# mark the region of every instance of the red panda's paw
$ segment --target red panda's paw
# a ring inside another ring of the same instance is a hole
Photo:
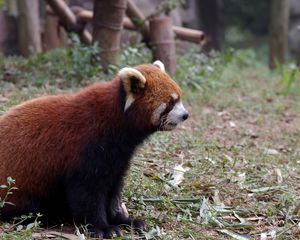
[[[133,219],[132,221],[132,225],[136,231],[137,230],[139,232],[145,231],[146,229],[146,225],[144,221],[137,219]]]
[[[146,230],[146,225],[144,221],[138,219],[134,219],[130,217],[125,217],[127,218],[123,218],[117,219],[117,225],[118,225],[122,227],[127,227],[135,230],[140,233]],[[116,222],[116,219],[115,220]]]
[[[110,239],[116,236],[117,237],[118,237],[122,236],[122,232],[120,228],[121,227],[115,226],[110,226],[102,229],[98,229],[90,232],[91,237],[98,239]]]
[[[146,230],[146,223],[143,221],[139,219],[127,218],[129,219],[123,220],[123,224],[121,225],[124,225],[128,227],[132,228],[138,232],[140,233]]]
[[[118,237],[122,236],[122,229],[121,231],[120,227],[116,226],[110,226],[108,227],[103,230],[104,234],[104,238],[111,238],[116,236]]]

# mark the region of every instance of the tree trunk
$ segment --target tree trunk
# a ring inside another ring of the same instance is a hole
[[[106,71],[108,64],[115,63],[119,51],[120,45],[121,33],[123,22],[124,17],[127,4],[127,0],[116,0],[112,1],[100,0],[94,0],[93,31],[93,42],[97,42],[101,50],[100,54],[101,64]]]
[[[49,50],[53,49],[61,47],[60,46],[60,38],[59,25],[59,21],[58,17],[51,12],[49,11],[46,12],[45,21],[45,25],[43,37],[43,49],[45,50]]]
[[[174,39],[174,33],[172,29],[172,21],[170,17],[157,17],[150,20],[150,37],[154,58],[154,60],[159,60],[163,62],[165,66],[167,72],[174,76],[176,69],[176,49]]]
[[[288,34],[289,16],[289,12],[290,0],[272,0],[271,13],[270,36],[270,40],[269,45],[270,43],[269,64],[270,68],[273,69],[276,67],[276,63],[285,64],[285,56],[287,51],[288,41]]]
[[[9,16],[5,11],[1,10],[0,11],[0,52],[4,54],[5,55],[14,55],[19,54],[18,50],[17,31],[17,22],[15,17],[13,16]]]
[[[38,0],[18,0],[19,19],[18,22],[19,41],[19,45],[20,51],[23,56],[28,56],[32,54],[38,53],[42,51],[41,44],[40,22],[39,15],[39,4]]]
[[[224,23],[223,4],[223,0],[200,0],[198,1],[197,2],[199,11],[201,26],[207,37],[207,42],[204,48],[206,51],[210,51],[211,49],[220,50],[222,49],[222,45],[224,38]]]

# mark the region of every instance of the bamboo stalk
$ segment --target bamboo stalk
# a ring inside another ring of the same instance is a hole
[[[187,28],[182,27],[172,26],[172,28],[175,34],[175,37],[182,40],[189,41],[202,45],[206,43],[205,37],[206,39],[205,34],[203,31],[195,30]],[[141,22],[145,24],[143,26],[144,28],[142,32],[142,33],[145,39],[149,39],[149,26],[147,22],[146,23],[146,18],[132,0],[128,0],[128,2],[126,14],[137,27],[137,24]],[[126,25],[123,26],[126,28]]]
[[[155,60],[161,60],[165,65],[167,72],[174,76],[176,69],[176,49],[174,39],[174,33],[172,30],[172,21],[170,17],[162,17],[158,18],[150,19],[150,24],[149,28],[150,32],[150,37],[153,53]]]
[[[45,21],[45,25],[43,37],[43,46],[44,50],[49,50],[54,49],[60,47],[61,43],[60,43],[59,24],[59,20],[57,16],[53,12],[50,8],[51,7],[47,6]]]
[[[149,23],[146,21],[144,20],[146,19],[144,15],[135,4],[132,0],[128,0],[127,5],[126,14],[130,19],[135,26],[136,26],[137,30],[140,28],[140,32],[141,31],[145,41],[148,42],[149,40]]]
[[[93,18],[93,12],[88,10],[85,10],[84,8],[77,6],[71,6],[70,8],[77,18],[78,18],[82,21],[87,22],[91,22]]]
[[[99,0],[95,0],[94,3],[93,28],[93,41],[98,43],[101,50],[100,54],[100,58],[101,64],[105,70],[107,69],[109,64],[115,63],[120,47],[121,36],[121,32],[123,25],[123,20],[127,3],[127,0],[117,0],[111,1]]]
[[[182,27],[178,26],[173,26],[172,28],[176,36],[177,37],[182,40],[189,41],[200,44],[201,45],[205,43],[206,41],[205,33],[201,31],[187,28]]]
[[[274,69],[278,63],[280,64],[284,64],[286,59],[286,55],[288,46],[288,34],[289,18],[290,0],[272,0],[271,11],[270,34],[269,46],[270,50],[269,53],[269,65],[271,69]]]
[[[172,30],[174,31],[175,35],[175,37],[181,40],[193,42],[202,45],[205,43],[206,39],[205,33],[202,31],[176,26],[172,26]],[[93,13],[91,11],[85,10],[79,7],[75,7],[77,8],[72,8],[72,9],[77,16],[79,18],[83,21],[87,22],[91,21],[93,17]],[[138,31],[138,29],[131,19],[130,19],[126,17],[123,20],[123,25],[125,29]]]
[[[127,8],[126,13],[129,18],[135,20],[133,19],[140,20],[144,20],[145,18],[145,16],[144,15],[134,3],[134,2],[131,1],[133,0],[128,0],[127,4]],[[149,28],[148,31],[149,33]]]
[[[78,24],[77,19],[75,15],[64,1],[60,0],[46,0],[47,3],[58,16],[60,19],[63,25],[67,31],[73,31],[79,33],[83,42],[87,43],[91,43],[92,41],[92,37],[90,33],[86,30],[84,30],[84,26]]]
[[[24,56],[28,56],[32,54],[39,53],[42,51],[41,40],[40,28],[39,9],[39,4],[38,0],[31,1],[27,0],[18,1],[18,9],[19,11],[18,26],[19,46],[21,54]]]
[[[7,15],[5,11],[0,11],[0,52],[6,55],[14,55],[19,54],[17,34],[18,30],[17,27],[17,20],[15,17]]]
[[[123,23],[124,28],[126,28],[128,30],[133,30],[137,31],[138,30],[134,24],[129,18],[125,17],[124,16]]]

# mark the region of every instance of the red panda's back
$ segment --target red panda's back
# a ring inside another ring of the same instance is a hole
[[[68,105],[68,98],[60,96],[54,97],[45,97],[30,101],[16,107],[0,118],[0,183],[4,184],[8,175],[17,181],[15,185],[18,189],[16,192],[26,191],[39,194],[43,193],[49,184],[61,174],[65,171],[67,165],[76,164],[76,159],[74,159],[80,139],[76,131],[68,122],[64,121],[64,116],[66,113],[66,108],[72,111]]]

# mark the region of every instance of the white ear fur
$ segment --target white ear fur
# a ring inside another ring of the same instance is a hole
[[[159,60],[155,60],[157,61],[153,62],[153,65],[157,66],[159,68],[163,71],[165,72],[165,67],[163,63]]]
[[[131,94],[129,94],[128,96],[127,94],[125,106],[124,108],[124,112],[129,108],[134,101],[133,95]]]
[[[119,71],[119,75],[121,80],[123,83],[124,89],[126,93],[126,101],[125,105],[124,110],[125,111],[129,108],[134,101],[133,92],[132,94],[131,85],[132,87],[131,83],[132,77],[139,80],[138,85],[140,88],[144,88],[145,86],[146,80],[142,73],[137,70],[133,68],[125,67]]]

